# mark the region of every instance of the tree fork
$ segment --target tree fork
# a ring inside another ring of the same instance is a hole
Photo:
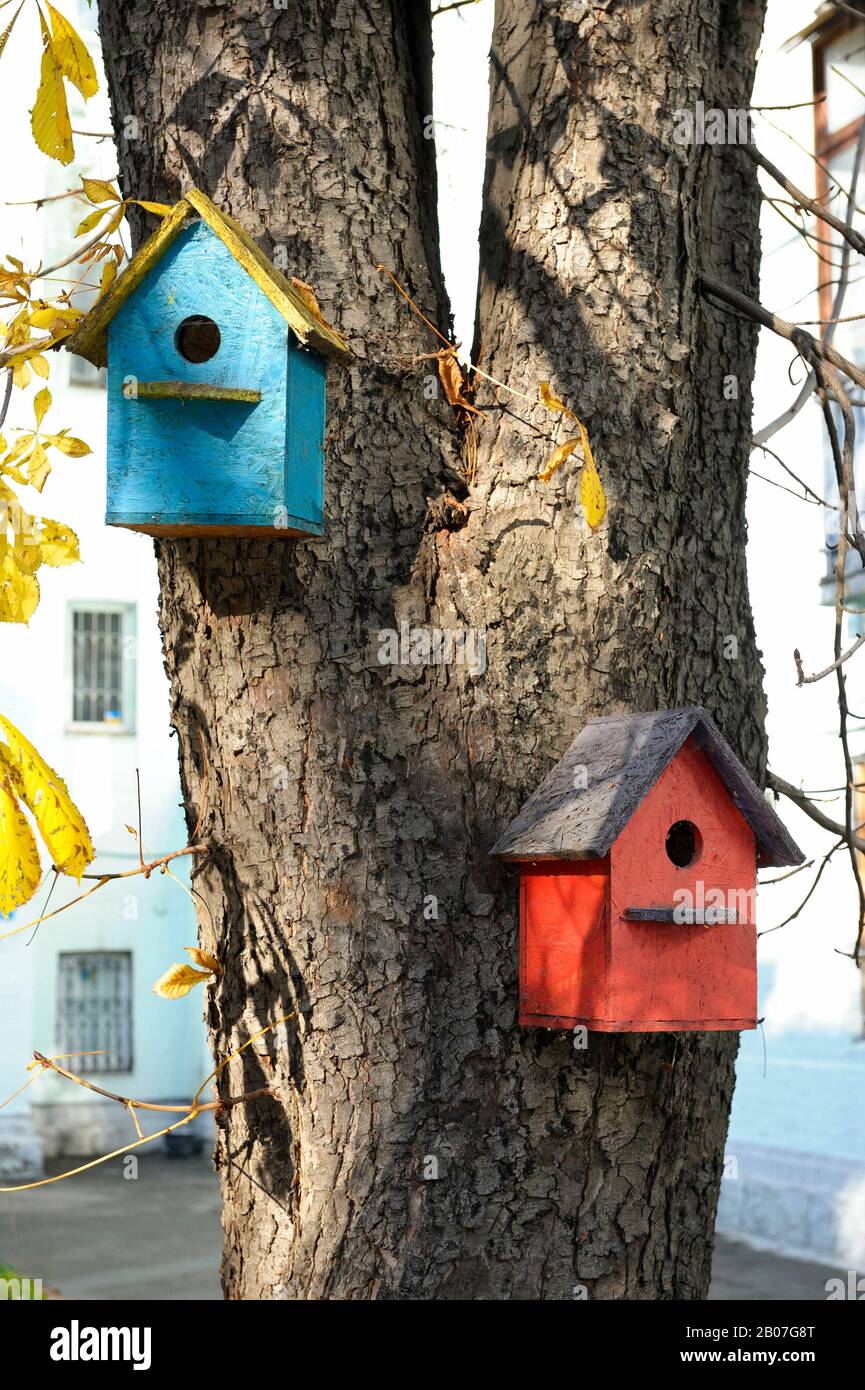
[[[370,0],[360,14],[331,0],[300,0],[287,12],[243,2],[226,10],[161,0],[145,7],[101,1],[101,22],[116,128],[136,114],[141,138],[120,143],[124,190],[169,202],[194,181],[307,283],[359,356],[351,375],[329,372],[326,537],[314,544],[165,540],[157,545],[165,654],[191,824],[202,774],[192,730],[200,731],[212,783],[196,885],[216,926],[225,973],[212,992],[207,1019],[218,1057],[270,1020],[299,1008],[300,1023],[248,1050],[219,1077],[226,1097],[268,1087],[276,1098],[226,1112],[217,1144],[225,1209],[224,1285],[229,1298],[705,1298],[737,1042],[728,1035],[591,1036],[584,1052],[566,1035],[517,1029],[515,875],[486,857],[500,828],[590,714],[702,702],[758,778],[765,762],[760,666],[747,596],[744,513],[755,335],[699,296],[699,270],[755,293],[758,203],[752,165],[671,143],[672,112],[711,92],[713,104],[748,105],[763,4],[664,0],[585,13],[565,0],[499,0],[495,30],[479,307],[484,369],[533,396],[543,378],[585,419],[611,506],[606,525],[593,537],[579,515],[577,469],[564,465],[548,488],[536,481],[557,423],[545,408],[503,409],[493,388],[478,388],[487,414],[465,516],[434,505],[459,479],[458,441],[448,407],[391,366],[438,346],[374,269],[381,262],[444,329],[448,318],[437,262],[431,143],[422,138],[430,87],[427,6]],[[410,626],[485,631],[487,669],[379,665],[377,634]],[[721,389],[729,373],[742,385],[732,402]]]

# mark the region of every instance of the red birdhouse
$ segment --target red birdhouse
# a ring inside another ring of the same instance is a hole
[[[598,718],[584,728],[495,845],[491,854],[520,862],[520,1023],[524,1026],[627,1032],[742,1030],[756,1027],[756,867],[796,865],[805,858],[704,709],[690,708]]]

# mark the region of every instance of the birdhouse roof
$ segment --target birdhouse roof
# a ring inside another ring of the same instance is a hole
[[[348,364],[352,361],[351,351],[340,335],[318,315],[286,277],[275,267],[238,223],[217,208],[207,196],[193,188],[188,191],[164,218],[159,228],[141,248],[109,291],[94,307],[66,342],[65,347],[101,367],[107,362],[107,328],[114,317],[181,232],[192,221],[199,219],[222,241],[240,265],[288,323],[299,343]]]
[[[798,865],[805,857],[704,708],[692,706],[675,710],[610,716],[590,720],[489,852],[493,855],[514,859],[555,858],[569,859],[604,858],[635,811],[686,741],[692,735],[756,837],[759,863],[764,866]]]

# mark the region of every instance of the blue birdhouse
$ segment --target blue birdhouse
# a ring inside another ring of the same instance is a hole
[[[323,532],[326,361],[351,362],[347,344],[321,316],[314,301],[272,265],[243,229],[194,188],[186,193],[67,342],[69,349],[108,371],[107,523],[157,535],[316,536]]]

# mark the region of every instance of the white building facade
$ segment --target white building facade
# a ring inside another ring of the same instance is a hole
[[[185,846],[186,834],[157,619],[158,588],[151,539],[104,526],[106,389],[101,374],[81,360],[51,352],[49,430],[67,427],[91,446],[93,453],[79,459],[58,456],[42,494],[21,495],[27,510],[70,523],[80,538],[82,564],[38,573],[43,596],[29,627],[0,626],[0,708],[62,776],[87,821],[97,852],[93,872],[126,873],[138,864],[138,842],[126,827],[138,827],[138,775],[144,857],[149,860]],[[188,893],[188,859],[171,863],[172,875],[135,876],[106,884],[85,902],[0,945],[0,1102],[23,1083],[31,1054],[96,1053],[69,1059],[68,1066],[112,1092],[159,1102],[189,1100],[210,1068],[201,1020],[202,992],[171,1002],[152,994],[153,982],[196,941],[196,920]],[[107,1152],[136,1137],[128,1112],[53,1074],[43,1074],[0,1113],[0,1178],[18,1181],[38,1173],[44,1156]],[[32,83],[38,70],[38,35],[14,32],[18,55],[5,54],[6,101],[16,125],[3,156],[7,197],[36,199],[77,186],[80,176],[113,177],[116,166],[110,140],[76,138],[77,161],[64,169],[38,155],[27,125]],[[74,245],[71,235],[88,206],[71,198],[37,207],[0,206],[0,247],[32,265],[57,263]],[[100,133],[110,129],[104,81],[97,95],[72,113],[72,126]],[[64,8],[99,59],[94,14],[82,3]],[[10,920],[0,919],[0,932],[35,919],[44,908],[49,882]],[[30,401],[13,398],[5,433],[31,425]],[[60,879],[50,899],[51,911],[93,884]]]

